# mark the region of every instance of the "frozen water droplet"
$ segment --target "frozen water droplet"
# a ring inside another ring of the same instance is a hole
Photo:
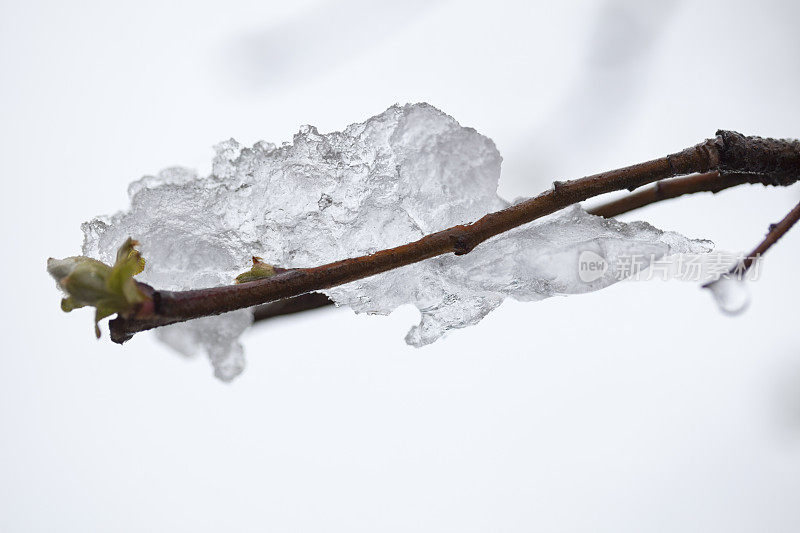
[[[744,281],[740,279],[727,276],[724,276],[709,284],[704,287],[710,290],[719,308],[723,313],[731,315],[737,315],[745,311],[749,305],[750,301],[750,295]]]

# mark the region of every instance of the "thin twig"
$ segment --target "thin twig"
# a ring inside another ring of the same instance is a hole
[[[123,342],[137,332],[159,326],[262,304],[347,283],[447,253],[462,255],[468,253],[476,246],[494,236],[594,196],[624,189],[632,190],[647,184],[681,175],[718,170],[721,175],[748,174],[754,182],[776,185],[790,185],[800,177],[800,141],[751,138],[734,132],[718,131],[716,137],[677,153],[647,162],[566,182],[554,182],[552,188],[536,197],[488,215],[471,224],[457,226],[431,234],[417,241],[369,255],[344,260],[312,268],[294,268],[265,279],[235,285],[177,292],[156,290],[145,286],[151,293],[153,311],[143,315],[117,318],[110,323],[112,341]]]
[[[662,201],[676,198],[684,195],[705,192],[717,193],[722,190],[749,182],[751,175],[722,174],[716,170],[711,172],[659,181],[651,186],[586,210],[588,213],[607,218],[614,217]]]
[[[751,267],[756,261],[800,220],[800,203],[798,203],[781,221],[775,224],[771,224],[765,237],[747,256],[742,259],[733,267],[729,270],[728,275],[735,275],[741,278]]]
[[[316,292],[313,292],[297,296],[268,303],[257,306],[253,310],[254,322],[258,322],[279,316],[294,314],[319,308],[333,304],[333,301],[329,299],[326,295]]]

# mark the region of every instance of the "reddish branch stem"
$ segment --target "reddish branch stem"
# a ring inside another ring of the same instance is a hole
[[[257,306],[253,310],[254,321],[258,322],[278,316],[282,316],[320,308],[326,306],[334,304],[326,295],[316,292],[312,292],[297,296],[268,303]]]
[[[457,226],[428,235],[417,241],[369,255],[347,259],[316,267],[291,269],[269,278],[235,285],[177,292],[155,290],[143,284],[153,300],[153,311],[133,317],[119,317],[111,322],[111,335],[114,342],[124,342],[136,332],[163,325],[250,307],[347,283],[447,253],[462,255],[492,237],[589,198],[618,190],[633,190],[647,184],[681,175],[717,171],[725,186],[742,183],[742,175],[746,175],[748,182],[772,185],[790,185],[800,176],[800,142],[744,136],[735,132],[719,131],[716,137],[682,151],[644,163],[565,182],[554,182],[552,188],[536,197],[483,217],[474,223]]]
[[[759,244],[744,258],[730,270],[729,274],[736,274],[742,277],[752,265],[771,247],[797,223],[800,218],[800,202],[777,224],[771,224],[767,233],[763,241]]]
[[[617,216],[657,202],[675,198],[688,194],[703,192],[710,192],[715,193],[747,182],[751,175],[723,175],[716,171],[660,181],[651,186],[587,210],[591,214],[608,218]]]

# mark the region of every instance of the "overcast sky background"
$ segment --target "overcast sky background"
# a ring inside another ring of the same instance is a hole
[[[501,193],[508,198],[539,193],[552,182],[657,157],[700,141],[721,128],[774,137],[800,137],[800,4],[789,1],[634,1],[518,2],[261,0],[249,2],[0,2],[0,143],[4,300],[0,400],[0,531],[53,531],[433,531],[796,532],[800,524],[800,355],[797,308],[800,231],[788,235],[767,257],[748,312],[736,319],[721,315],[695,283],[621,283],[598,293],[525,304],[509,301],[479,324],[420,350],[402,341],[417,312],[405,307],[384,318],[331,309],[262,324],[245,335],[248,370],[230,386],[214,380],[207,360],[181,358],[144,333],[122,347],[93,337],[89,311],[63,314],[44,260],[79,253],[82,221],[126,207],[128,182],[178,164],[209,172],[213,144],[233,136],[243,143],[288,141],[303,123],[331,132],[381,112],[393,103],[427,101],[494,140],[504,157]],[[713,241],[723,250],[747,250],[800,199],[799,192],[752,187],[652,206],[625,217]]]

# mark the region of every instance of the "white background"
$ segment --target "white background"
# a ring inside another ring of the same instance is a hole
[[[402,341],[417,312],[402,308],[386,319],[331,309],[259,325],[245,337],[249,369],[230,386],[213,380],[207,360],[184,360],[144,333],[123,347],[93,337],[89,310],[64,315],[44,260],[78,253],[81,221],[125,207],[128,182],[167,166],[186,165],[207,173],[214,144],[222,139],[288,141],[302,123],[330,132],[378,113],[395,102],[427,101],[494,139],[505,158],[501,191],[507,197],[538,194],[554,179],[566,179],[664,155],[712,136],[718,127],[777,137],[800,137],[800,8],[796,2],[583,0],[575,2],[344,1],[244,2],[0,2],[0,155],[2,183],[2,368],[0,385],[0,531],[55,531],[433,531],[794,532],[800,527],[800,354],[797,307],[800,230],[769,252],[748,313],[734,319],[720,314],[697,284],[676,282],[622,283],[597,293],[528,304],[508,302],[479,324],[417,351]],[[797,191],[752,187],[655,205],[625,217],[715,241],[721,250],[749,250],[800,198]]]

